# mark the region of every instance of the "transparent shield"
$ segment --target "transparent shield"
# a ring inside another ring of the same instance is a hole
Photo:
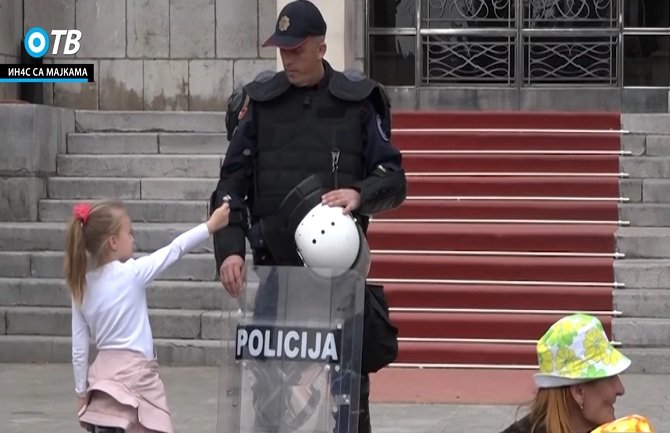
[[[326,269],[310,269],[303,267],[255,267],[244,292],[224,306],[223,323],[224,348],[221,366],[219,406],[217,428],[218,433],[292,432],[357,433],[363,316],[364,278],[356,271],[337,272]]]

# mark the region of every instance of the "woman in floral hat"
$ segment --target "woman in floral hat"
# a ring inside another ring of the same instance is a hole
[[[563,318],[554,323],[536,344],[540,371],[533,376],[538,390],[531,405],[529,414],[506,429],[501,433],[587,433],[600,426],[615,420],[614,405],[617,397],[624,394],[624,387],[618,375],[630,366],[631,361],[611,345],[600,321],[595,317],[584,314],[575,314]]]

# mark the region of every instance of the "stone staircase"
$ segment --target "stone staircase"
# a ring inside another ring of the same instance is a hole
[[[618,204],[627,198],[620,196],[620,117],[618,113],[573,112],[426,111],[422,112],[395,112],[393,143],[401,149],[408,178],[408,198],[399,209],[377,215],[371,225],[371,244],[379,256],[372,263],[371,278],[385,282],[392,314],[400,330],[400,352],[396,367],[443,368],[536,369],[535,341],[559,317],[574,311],[586,311],[599,316],[609,337],[613,316],[612,291],[615,284],[613,266],[616,255],[615,233],[619,225]]]
[[[617,233],[618,252],[625,254],[625,259],[615,261],[615,279],[624,285],[614,290],[614,305],[623,315],[613,321],[613,331],[615,338],[624,343],[625,351],[634,361],[631,371],[658,373],[670,373],[670,364],[667,360],[670,355],[670,114],[628,114],[622,116],[622,128],[629,133],[622,138],[622,147],[632,154],[621,159],[621,171],[628,174],[628,178],[622,181],[622,194],[630,198],[630,202],[620,206],[620,219],[630,221],[630,226],[620,228]]]
[[[66,362],[70,360],[70,303],[68,293],[62,282],[62,256],[65,222],[70,216],[72,206],[77,200],[116,196],[126,203],[132,219],[138,255],[165,245],[181,232],[205,220],[209,195],[216,185],[221,161],[227,147],[223,113],[133,113],[80,111],[75,113],[75,132],[67,135],[67,150],[56,157],[56,176],[48,178],[46,185],[47,198],[39,200],[39,222],[0,222],[0,318],[0,362]],[[151,320],[159,358],[167,365],[215,365],[222,335],[221,312],[229,300],[219,282],[215,280],[215,265],[211,240],[175,265],[150,286],[148,291]]]
[[[222,156],[227,149],[223,113],[165,112],[115,112],[77,111],[74,115],[74,132],[67,134],[67,145],[59,147],[54,174],[48,177],[45,187],[46,198],[39,200],[36,222],[0,222],[0,362],[70,362],[70,300],[61,278],[64,221],[69,217],[72,204],[78,200],[113,196],[125,200],[133,219],[137,248],[140,254],[163,246],[179,233],[205,219],[209,193],[215,187]],[[613,336],[635,360],[633,371],[670,373],[670,364],[665,361],[670,349],[670,191],[670,128],[670,115],[624,115],[623,129],[630,132],[623,137],[623,147],[634,155],[621,158],[621,171],[629,175],[621,181],[621,195],[631,201],[620,205],[620,220],[631,222],[617,231],[617,249],[626,259],[615,261],[615,281],[625,286],[614,289],[614,307],[623,314],[613,320]],[[159,358],[164,365],[216,365],[221,345],[220,313],[231,302],[215,278],[214,260],[210,241],[175,265],[148,288],[150,313]]]

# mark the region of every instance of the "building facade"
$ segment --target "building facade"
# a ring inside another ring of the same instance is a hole
[[[357,67],[388,86],[396,107],[430,109],[516,110],[521,109],[599,109],[629,112],[667,112],[670,83],[670,8],[667,1],[651,0],[337,0],[314,0],[328,20],[329,59],[339,68]],[[43,62],[94,63],[96,70],[95,83],[44,85],[40,92],[44,103],[67,107],[112,110],[224,110],[229,93],[262,70],[280,67],[275,50],[260,45],[273,30],[274,21],[285,0],[0,0],[0,63],[20,62],[22,34],[34,25],[51,28],[76,28],[82,31],[82,49],[73,59],[47,55]],[[0,84],[0,99],[22,99],[19,85]]]
[[[366,68],[373,77],[393,87],[396,98],[409,106],[485,109],[552,108],[598,108],[628,111],[667,111],[670,80],[670,10],[668,2],[651,0],[366,0]]]

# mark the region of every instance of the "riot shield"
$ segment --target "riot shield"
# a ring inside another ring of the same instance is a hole
[[[224,351],[221,366],[219,404],[217,433],[262,433],[290,432],[329,433],[357,433],[363,327],[364,278],[356,271],[340,271],[299,267],[257,267],[249,277],[246,289],[237,299],[231,299],[224,308],[223,321]]]

